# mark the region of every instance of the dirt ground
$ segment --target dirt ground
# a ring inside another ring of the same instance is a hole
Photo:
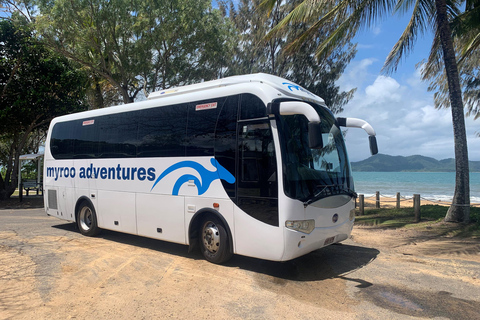
[[[220,266],[205,262],[199,253],[188,253],[185,246],[108,231],[95,238],[84,237],[76,230],[75,225],[45,215],[42,209],[35,209],[35,201],[31,201],[26,210],[14,206],[0,210],[0,319],[150,319],[154,318],[239,319],[409,319],[415,318],[468,319],[480,319],[480,240],[433,236],[431,232],[415,230],[382,230],[369,227],[355,227],[351,238],[340,245],[330,246],[289,262],[281,263],[238,256],[234,256],[227,264]]]

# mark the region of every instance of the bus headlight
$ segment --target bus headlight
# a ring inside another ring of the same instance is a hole
[[[315,229],[315,220],[311,219],[312,220],[287,220],[285,223],[286,228],[287,228],[305,233],[309,234],[310,233]]]

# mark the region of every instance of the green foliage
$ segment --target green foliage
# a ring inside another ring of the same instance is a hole
[[[463,99],[467,112],[467,116],[472,116],[477,120],[480,116],[480,66],[478,62],[480,59],[480,48],[472,51],[459,62],[459,70],[460,82],[463,92]],[[450,102],[448,84],[446,74],[442,64],[437,61],[432,61],[432,59],[436,59],[440,57],[431,57],[422,70],[422,79],[430,82],[428,90],[434,92],[434,100],[436,108],[450,108]],[[459,37],[455,39],[457,52],[461,52],[463,38]]]
[[[172,1],[104,0],[39,0],[40,15],[36,19],[37,26],[42,34],[56,51],[83,65],[94,75],[102,78],[115,87],[125,103],[133,102],[140,92],[147,94],[152,91],[195,82],[217,78],[221,72],[229,53],[230,30],[220,11],[212,9],[210,0],[189,1],[185,0]]]
[[[79,72],[67,58],[55,54],[46,49],[44,45],[33,36],[28,23],[24,23],[20,20],[16,23],[4,19],[0,24],[0,79],[0,164],[4,169],[4,173],[0,177],[0,199],[10,196],[16,188],[19,160],[19,156],[23,153],[38,151],[38,146],[44,135],[51,119],[57,116],[87,109],[84,99],[88,78],[83,72]]]
[[[0,111],[0,129],[2,134],[28,131],[41,126],[46,127],[51,119],[56,116],[85,109],[83,100],[87,79],[84,74],[77,72],[68,60],[64,57],[52,54],[43,45],[30,35],[28,27],[17,28],[11,21],[0,21],[0,40],[3,45],[0,51],[0,82],[1,86]]]
[[[37,178],[37,169],[38,167],[36,162],[34,161],[25,161],[27,162],[23,163],[21,172],[22,176],[22,180],[26,180],[27,179],[32,180],[36,180]]]
[[[325,28],[324,32],[320,32],[307,43],[300,47],[298,51],[293,55],[286,54],[286,45],[309,28],[309,24],[299,23],[286,30],[281,36],[265,40],[265,36],[272,27],[284,19],[298,1],[276,6],[269,16],[263,15],[260,9],[260,0],[251,1],[244,0],[239,3],[237,8],[231,6],[229,15],[237,29],[237,33],[239,38],[234,57],[229,69],[229,75],[262,72],[273,74],[286,78],[301,85],[310,91],[322,97],[334,113],[341,112],[343,107],[353,95],[355,89],[343,93],[335,83],[341,75],[347,65],[356,53],[355,46],[350,43],[350,38],[346,37],[340,46],[331,52],[327,58],[319,59],[314,55],[317,44],[325,39],[325,33],[331,26]]]

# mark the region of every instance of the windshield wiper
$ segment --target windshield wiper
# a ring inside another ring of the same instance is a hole
[[[322,189],[313,195],[313,197],[304,202],[304,206],[305,208],[310,204],[320,199],[322,194],[328,188],[337,186],[335,185],[319,185],[316,187],[323,187],[323,189]]]
[[[347,187],[348,188],[343,188],[342,191],[346,193],[348,195],[352,196],[353,198],[357,198],[358,196],[358,194],[353,190]]]
[[[308,200],[304,202],[304,206],[305,208],[312,203],[318,200],[322,197],[322,193],[323,193],[329,188],[335,187],[339,187],[339,185],[319,185],[316,187],[322,187],[324,188],[314,194],[314,196]],[[353,190],[347,187],[348,188],[344,188],[335,190],[328,190],[330,193],[330,195],[341,194],[343,193],[355,198],[357,198],[357,193]]]

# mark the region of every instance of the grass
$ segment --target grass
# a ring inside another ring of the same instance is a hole
[[[420,210],[421,214],[421,221],[418,223],[415,222],[415,217],[413,208],[390,209],[366,209],[364,216],[357,216],[355,224],[360,225],[386,229],[391,228],[403,228],[407,229],[412,228],[420,231],[424,230],[442,235],[467,237],[476,238],[480,238],[480,208],[475,207],[471,207],[469,224],[456,224],[442,223],[449,207],[434,205],[423,205]]]

